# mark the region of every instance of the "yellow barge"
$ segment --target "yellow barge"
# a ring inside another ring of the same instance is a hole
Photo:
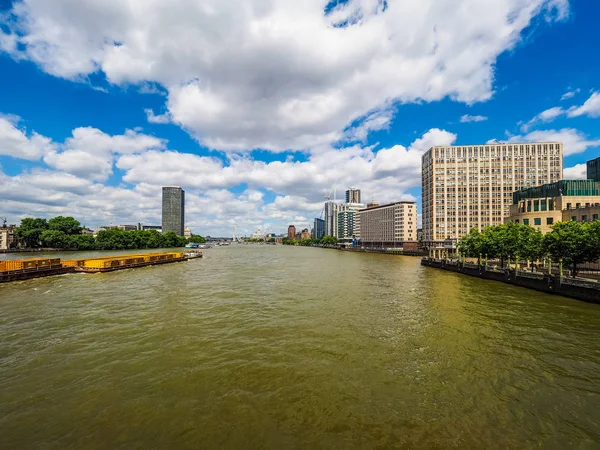
[[[178,252],[168,252],[166,253],[155,253],[143,254],[125,255],[75,260],[68,260],[62,261],[63,266],[73,267],[76,272],[95,273],[104,272],[162,264],[185,261],[189,258],[184,253]]]
[[[164,253],[154,253],[100,257],[69,260],[62,260],[58,258],[39,258],[33,259],[0,261],[0,283],[62,274],[75,272],[94,273],[104,272],[178,262],[188,260],[188,255],[181,252],[168,252]]]
[[[5,282],[22,280],[63,274],[73,272],[75,268],[63,266],[59,258],[33,258],[35,259],[13,260],[0,261],[0,283]]]

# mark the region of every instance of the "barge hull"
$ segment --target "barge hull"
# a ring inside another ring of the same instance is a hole
[[[53,268],[34,270],[25,270],[4,272],[0,272],[0,283],[15,281],[22,281],[36,278],[59,275],[70,273],[74,273],[74,267],[56,267],[58,268]]]
[[[150,261],[142,262],[144,263],[129,264],[111,267],[99,268],[77,267],[73,268],[76,272],[89,273],[102,273],[111,272],[119,270],[138,268],[149,266],[179,262],[187,261],[188,260],[187,256],[182,258],[176,258],[164,260]]]

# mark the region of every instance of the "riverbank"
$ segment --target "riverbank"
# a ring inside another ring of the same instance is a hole
[[[600,304],[600,283],[587,282],[553,275],[549,275],[506,269],[502,270],[489,268],[475,264],[452,261],[438,260],[427,258],[421,259],[421,265],[453,272],[488,280],[501,282],[534,290],[551,294],[555,294],[592,303]]]
[[[426,255],[426,252],[416,251],[407,251],[399,249],[377,249],[355,248],[349,248],[339,247],[336,249],[343,251],[355,252],[364,253],[376,253],[393,255],[408,256],[415,256],[422,257]]]

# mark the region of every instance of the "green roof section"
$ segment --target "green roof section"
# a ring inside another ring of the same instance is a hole
[[[564,196],[600,196],[599,183],[593,180],[562,180],[560,181],[517,191],[513,193],[513,204],[517,204],[523,199],[550,198]]]

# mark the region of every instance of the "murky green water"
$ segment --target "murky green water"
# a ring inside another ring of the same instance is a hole
[[[345,253],[321,249],[241,245],[206,250],[203,260],[97,275],[72,275],[0,285],[0,447],[4,449],[131,448],[281,449],[462,448],[598,448],[600,444],[600,307],[505,285],[421,267],[418,259],[381,255]]]

